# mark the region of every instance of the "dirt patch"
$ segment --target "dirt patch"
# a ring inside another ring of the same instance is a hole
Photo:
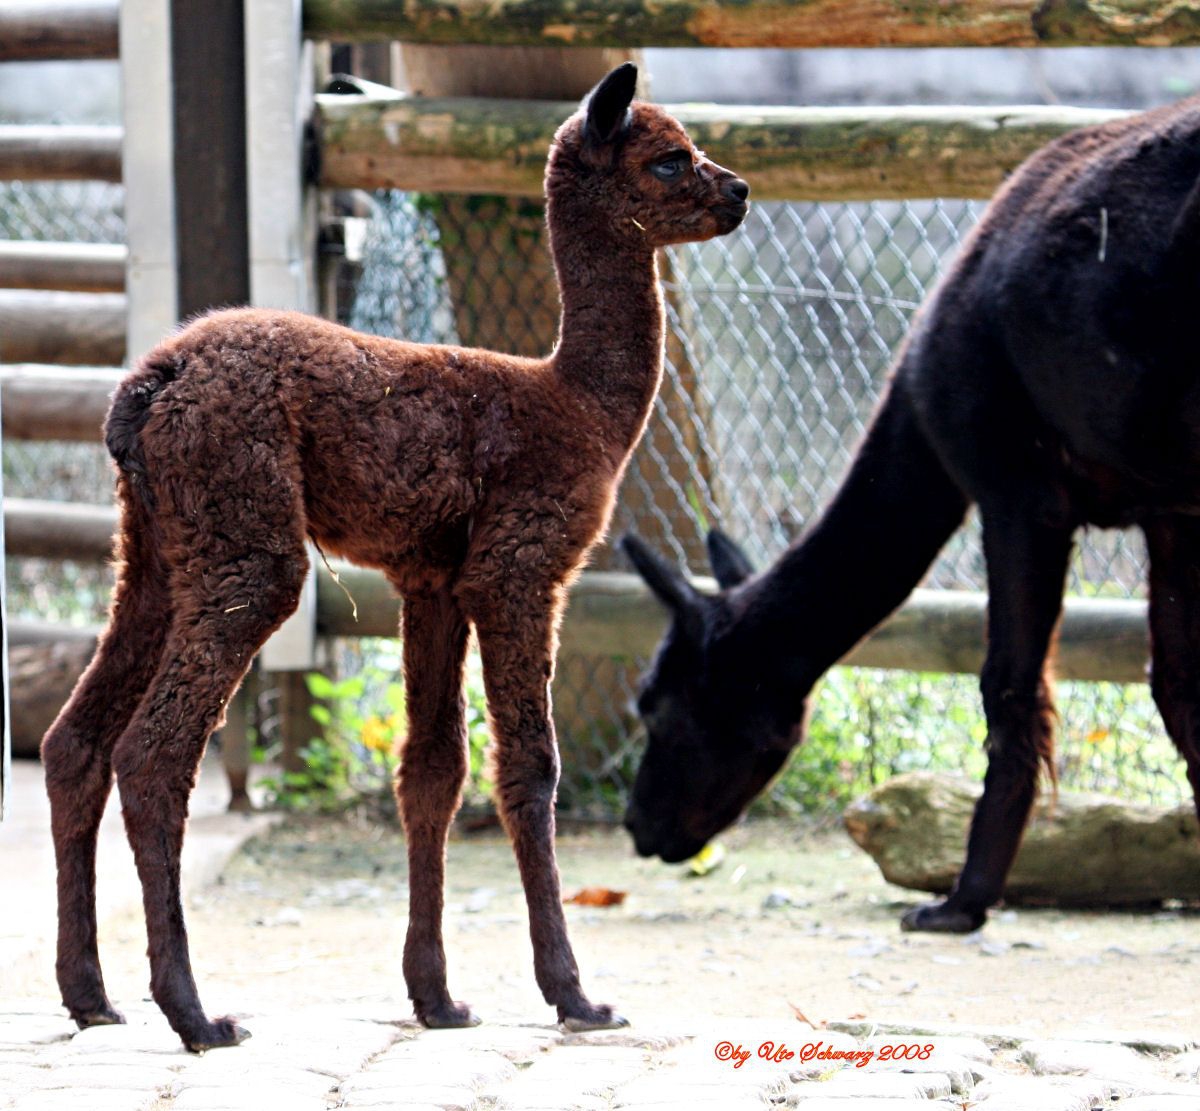
[[[620,830],[563,831],[558,842],[564,893],[598,885],[629,893],[622,906],[566,909],[585,989],[596,1001],[613,1002],[632,1021],[693,1023],[698,1016],[793,1020],[793,1006],[815,1021],[862,1015],[879,1022],[960,1022],[1066,1036],[1116,1029],[1175,1035],[1200,1028],[1200,996],[1191,990],[1200,958],[1200,916],[1188,912],[1110,913],[1041,910],[997,911],[983,932],[966,938],[900,934],[898,915],[919,898],[883,882],[874,865],[839,832],[803,832],[788,823],[759,821],[725,834],[726,861],[704,879],[636,856]],[[330,1003],[379,1003],[403,1018],[410,1013],[400,968],[406,920],[407,870],[403,840],[395,828],[352,819],[293,819],[250,843],[213,887],[189,895],[189,926],[201,995],[214,1013]],[[451,989],[486,1019],[541,1023],[552,1018],[533,981],[524,903],[510,848],[501,832],[456,836],[449,850],[446,933]],[[143,991],[147,980],[140,916],[111,923],[101,940],[106,979],[116,1000]]]

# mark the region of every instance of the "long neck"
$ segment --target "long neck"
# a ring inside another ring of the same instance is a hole
[[[734,615],[726,646],[734,657],[769,652],[775,698],[798,718],[809,690],[818,678],[906,599],[963,518],[968,502],[940,464],[916,420],[903,389],[894,382],[876,416],[848,474],[828,508],[808,534],[791,546],[769,571],[748,583],[734,598]]]
[[[559,342],[551,358],[554,369],[568,387],[593,398],[619,453],[628,452],[640,435],[661,379],[664,323],[662,302],[653,248],[636,236],[610,226],[602,214],[582,196],[560,195],[551,198],[549,217],[551,246],[561,291],[562,309]]]

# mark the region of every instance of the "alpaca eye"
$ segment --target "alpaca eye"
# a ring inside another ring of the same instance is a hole
[[[674,157],[655,164],[650,167],[652,173],[662,181],[674,181],[682,175],[685,165],[683,158]]]

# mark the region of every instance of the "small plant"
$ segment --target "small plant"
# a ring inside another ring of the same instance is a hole
[[[399,653],[393,645],[378,651],[365,650],[361,670],[338,681],[319,671],[306,675],[306,685],[314,700],[310,712],[314,724],[313,735],[299,752],[305,767],[260,781],[272,803],[285,809],[329,811],[370,802],[389,815],[393,813],[392,786],[407,725],[404,685],[399,679]],[[463,801],[474,807],[490,804],[491,785],[485,752],[490,739],[479,659],[474,653],[468,660],[466,698],[469,770]]]

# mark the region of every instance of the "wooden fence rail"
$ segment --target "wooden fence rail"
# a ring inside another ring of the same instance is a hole
[[[844,662],[857,666],[936,672],[977,672],[982,664],[985,622],[985,595],[971,592],[919,590],[894,616],[850,654]],[[648,657],[665,628],[665,615],[637,576],[616,572],[589,572],[574,586],[562,633],[563,650],[617,658]],[[1145,603],[1138,601],[1071,598],[1067,602],[1059,638],[1056,674],[1067,679],[1143,682],[1146,677],[1147,645]],[[112,508],[7,499],[3,516],[11,554],[95,561],[108,560],[117,516]],[[323,565],[318,565],[317,631],[328,636],[397,636],[399,605],[388,583],[380,573],[344,565],[338,568],[340,587]],[[350,592],[358,611],[357,621],[342,585]],[[701,579],[699,586],[710,590],[713,584]]]
[[[92,367],[75,368],[24,364],[0,366],[0,412],[3,418],[3,436],[8,439],[83,442],[99,442],[111,394],[123,375],[121,370]]]
[[[121,156],[122,129],[116,126],[100,125],[0,125],[0,180],[92,180],[120,182],[122,177]]]
[[[1037,148],[1072,129],[1128,114],[1116,111],[1049,106],[998,107],[812,108],[682,105],[667,106],[709,156],[750,180],[753,198],[833,201],[933,197],[988,198],[1008,173]],[[461,192],[540,195],[547,148],[555,130],[576,104],[479,98],[433,99],[396,96],[325,94],[316,99],[322,185],[334,188],[394,188],[433,192]]]
[[[0,61],[81,60],[118,58],[118,20],[119,0],[6,0],[0,7]]]
[[[774,0],[625,0],[619,5],[568,0],[410,0],[304,0],[304,28],[310,37],[342,40],[396,39],[414,43],[555,46],[827,47],[832,46],[947,46],[1190,45],[1200,43],[1200,5],[1186,0],[963,0],[950,4],[942,0],[809,0],[803,3]]]
[[[122,244],[68,243],[36,241],[0,241],[0,288],[93,292],[118,292],[124,290],[127,250]]]
[[[125,358],[127,301],[124,295],[112,293],[83,293],[17,290],[0,290],[0,363],[28,363],[120,366]]]

